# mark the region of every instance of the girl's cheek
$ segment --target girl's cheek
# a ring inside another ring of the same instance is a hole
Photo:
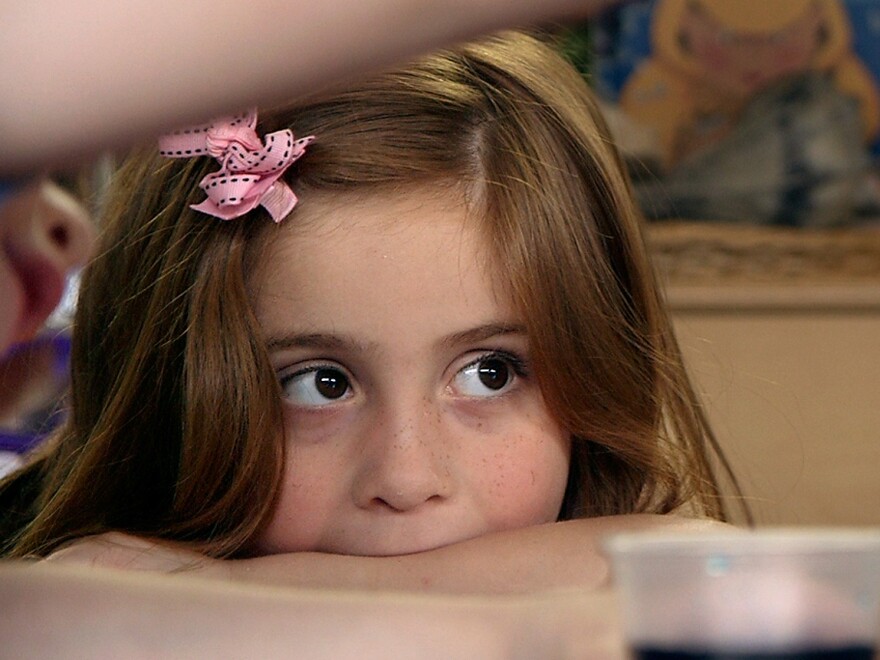
[[[484,483],[485,491],[490,499],[503,505],[490,508],[498,518],[493,523],[494,529],[508,529],[557,521],[568,479],[569,457],[568,443],[562,438],[545,435],[536,429],[534,433],[526,436],[509,436],[506,445],[502,443],[499,450],[484,460],[486,479]]]
[[[356,412],[352,407],[338,406],[329,406],[318,409],[305,409],[294,406],[285,401],[282,406],[284,424],[288,442],[292,442],[298,445],[308,445],[328,442],[333,438],[340,436],[355,423]]]
[[[489,432],[498,427],[511,424],[517,424],[519,419],[529,415],[532,410],[540,405],[540,396],[529,386],[521,385],[508,392],[493,397],[455,397],[449,401],[444,412],[454,415],[458,421],[475,429]]]

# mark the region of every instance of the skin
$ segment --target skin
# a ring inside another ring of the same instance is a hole
[[[133,140],[257,104],[269,105],[311,92],[341,78],[367,72],[432,49],[506,27],[550,20],[584,19],[613,4],[615,0],[385,0],[324,0],[317,2],[282,0],[219,1],[215,0],[128,0],[117,3],[19,0],[5,3],[0,11],[0,136],[0,175],[26,174],[128,144]]]
[[[353,12],[351,3],[305,3],[296,10],[317,12],[304,21],[262,21],[260,30],[238,30],[274,3],[143,2],[78,5],[52,0],[37,3],[19,2],[4,8],[0,26],[0,98],[4,99],[0,172],[32,175],[48,165],[64,164],[184,124],[246,105],[311,91],[317,85],[493,28],[569,14],[586,17],[613,3],[606,0],[464,2],[453,12],[440,2],[419,3],[381,2],[356,3],[365,13]],[[230,584],[230,580],[270,580],[276,567],[242,562],[200,562],[202,567],[224,566],[217,580],[155,574],[192,565],[193,556],[126,537],[110,535],[67,548],[69,560],[90,566],[64,565],[63,556],[43,565],[0,564],[0,587],[6,607],[0,621],[4,650],[20,658],[80,655],[91,657],[289,657],[292,649],[309,657],[430,657],[534,657],[551,654],[560,657],[624,658],[622,635],[611,593],[574,591],[522,598],[475,599],[435,596],[420,601],[394,593],[270,589],[254,584]],[[0,232],[4,247],[0,257],[0,352],[33,334],[47,316],[60,273],[84,257],[55,261],[28,285],[10,262],[6,245],[25,240],[35,218],[28,203],[14,207],[33,194],[27,190],[0,202]],[[511,544],[502,532],[408,557],[434,559],[434,554],[463,548],[476,558],[500,536],[508,550],[527,549],[518,559],[544,571],[543,550],[535,543]],[[298,576],[304,585],[313,572],[308,560],[334,556],[299,553],[261,559],[304,558]],[[165,563],[138,574],[113,568],[115,562],[130,569],[135,559]],[[466,581],[474,564],[465,558],[454,573]],[[237,32],[239,51],[214,35]],[[404,571],[422,584],[427,565]],[[551,535],[565,536],[575,526],[551,525]],[[189,8],[200,20],[184,21],[180,11]],[[583,535],[570,534],[570,540],[583,552]],[[130,47],[149,38],[153,46],[147,51]],[[347,563],[348,577],[367,574]],[[374,560],[405,565],[401,556]],[[289,3],[282,3],[282,14],[294,16]],[[240,57],[241,52],[262,53],[262,57]],[[475,569],[486,574],[486,561]],[[235,83],[215,85],[221,78]]]
[[[4,653],[17,658],[75,657],[104,658],[275,658],[439,658],[589,658],[593,660],[623,660],[626,656],[614,595],[609,592],[588,593],[578,590],[519,597],[419,597],[399,594],[317,591],[204,581],[185,576],[161,576],[79,567],[38,565],[22,570],[0,565],[0,579],[5,607],[0,627]]]
[[[529,371],[529,349],[521,318],[493,282],[485,263],[489,248],[477,235],[463,202],[420,189],[412,194],[310,204],[272,240],[255,283],[255,310],[266,336],[272,362],[284,389],[285,433],[288,445],[285,474],[273,516],[255,544],[259,554],[299,551],[378,556],[407,554],[440,547],[493,532],[556,521],[566,486],[570,449],[569,435],[553,420]]]
[[[407,592],[439,595],[522,595],[576,588],[585,592],[602,591],[611,585],[610,567],[603,550],[603,540],[611,534],[662,529],[671,532],[709,532],[729,527],[716,521],[687,519],[671,515],[619,515],[608,517],[566,521],[492,533],[432,550],[400,556],[372,557],[309,552],[285,553],[238,560],[222,560],[209,558],[187,549],[119,533],[108,533],[80,540],[57,551],[44,561],[53,564],[83,565],[95,568],[122,569],[133,572],[180,573],[216,580],[299,588]]]
[[[48,182],[35,182],[17,192],[0,205],[0,298],[4,310],[0,318],[0,352],[15,343],[24,342],[32,338],[61,299],[68,270],[84,265],[91,252],[93,239],[93,229],[83,209],[73,198],[58,187]]]
[[[467,594],[522,594],[577,586],[589,590],[608,586],[610,570],[601,546],[607,534],[638,529],[701,529],[719,524],[668,516],[635,515],[556,522],[566,484],[570,442],[547,409],[536,383],[528,375],[528,343],[520,318],[490,274],[487,252],[460,200],[443,188],[394,196],[313,198],[297,209],[297,222],[281,224],[250,283],[255,307],[282,388],[287,450],[285,472],[273,513],[251,548],[255,558],[230,561],[211,559],[178,547],[115,533],[79,541],[56,552],[48,561],[162,572],[183,572],[228,580],[297,586]],[[502,356],[523,366],[508,371],[501,389],[488,388],[473,372],[473,365],[495,360],[497,370],[505,366]],[[318,375],[333,382],[329,391],[320,389]]]

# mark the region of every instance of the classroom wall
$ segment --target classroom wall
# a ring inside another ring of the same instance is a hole
[[[880,525],[880,278],[863,269],[860,277],[805,272],[793,277],[759,277],[733,276],[734,268],[720,275],[715,268],[715,283],[707,272],[672,275],[667,289],[675,326],[687,362],[706,403],[709,417],[742,482],[758,524],[808,525]],[[827,253],[836,240],[832,236],[827,248],[816,253]],[[877,241],[880,234],[871,233],[866,240]],[[803,241],[792,239],[792,245],[803,245]],[[875,266],[880,272],[880,251]]]

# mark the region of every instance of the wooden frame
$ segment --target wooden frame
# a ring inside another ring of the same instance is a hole
[[[661,278],[666,283],[670,306],[674,309],[729,309],[745,307],[775,309],[811,307],[817,309],[880,309],[880,225],[834,229],[785,228],[688,221],[658,221],[648,223],[647,239]]]

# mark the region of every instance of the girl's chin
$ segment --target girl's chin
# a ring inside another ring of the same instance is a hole
[[[431,551],[465,541],[485,534],[492,530],[459,530],[445,534],[437,534],[434,528],[425,533],[397,529],[393,531],[379,531],[371,530],[361,533],[346,533],[334,538],[314,539],[310,542],[288,538],[268,538],[258,539],[250,548],[246,554],[251,557],[298,552],[312,552],[328,554],[367,557],[390,557],[408,555]]]
[[[388,538],[370,539],[359,539],[357,543],[349,544],[343,544],[336,548],[326,551],[336,554],[379,557],[390,557],[408,555],[431,551],[447,546],[462,542],[480,535],[481,534],[460,534],[441,538],[425,539],[421,540],[409,538],[395,539]]]

